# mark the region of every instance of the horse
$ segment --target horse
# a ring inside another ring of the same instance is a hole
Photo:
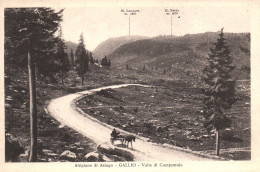
[[[128,135],[123,137],[123,142],[127,147],[127,149],[130,141],[131,145],[131,146],[133,150],[132,141],[136,142],[135,141],[136,137],[132,135]],[[126,145],[126,143],[127,143],[127,144]]]

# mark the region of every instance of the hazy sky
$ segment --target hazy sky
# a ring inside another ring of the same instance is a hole
[[[161,35],[171,35],[171,16],[165,14],[165,9],[170,9],[161,7],[155,8],[150,7],[148,8],[132,8],[106,7],[102,8],[90,7],[85,8],[74,7],[70,8],[65,8],[63,15],[63,19],[62,26],[64,38],[66,40],[78,43],[79,37],[82,32],[84,36],[86,48],[93,51],[99,43],[111,37],[125,36],[129,34],[129,25],[128,17],[121,12],[121,9],[138,10],[141,11],[135,15],[130,17],[131,25],[131,35],[139,35],[151,37]],[[173,15],[172,17],[173,35],[183,35],[191,33],[201,33],[211,31],[218,31],[224,26],[224,32],[250,32],[250,28],[249,11],[244,7],[239,6],[225,7],[197,7],[176,7],[171,9],[179,9],[179,15]]]

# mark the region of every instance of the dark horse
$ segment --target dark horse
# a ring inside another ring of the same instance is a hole
[[[124,136],[123,141],[123,143],[125,143],[128,149],[128,145],[130,141],[131,145],[131,146],[133,150],[132,141],[136,142],[135,141],[136,137],[132,135],[126,135],[128,136]]]

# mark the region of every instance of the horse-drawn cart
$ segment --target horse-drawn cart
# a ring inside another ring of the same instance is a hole
[[[122,137],[120,136],[117,137],[111,137],[110,140],[111,144],[115,145],[114,144],[114,141],[119,140],[120,140],[123,145],[124,139],[123,135]]]

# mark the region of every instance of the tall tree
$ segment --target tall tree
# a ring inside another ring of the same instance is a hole
[[[106,54],[105,57],[101,59],[101,65],[107,67],[108,65],[108,60]]]
[[[108,63],[108,65],[106,66],[111,67],[111,60],[109,58]]]
[[[232,63],[232,59],[229,53],[231,53],[224,37],[223,29],[222,27],[219,37],[215,43],[213,43],[214,47],[210,49],[211,52],[207,58],[208,64],[204,69],[203,73],[204,73],[203,79],[205,83],[205,87],[203,91],[205,95],[204,104],[204,113],[206,120],[204,124],[207,130],[209,131],[213,129],[215,130],[216,138],[216,154],[219,155],[219,131],[231,126],[231,120],[224,115],[223,111],[230,109],[233,103],[235,103],[235,81],[231,77],[231,73],[235,67]]]
[[[57,50],[56,54],[58,63],[59,73],[59,74],[61,78],[62,84],[64,84],[64,77],[66,77],[67,73],[70,69],[70,64],[68,56],[66,52],[65,51],[66,47],[65,42],[63,38],[62,32],[62,28],[60,27],[59,31],[57,47]]]
[[[34,162],[37,161],[37,120],[36,97],[36,85],[35,66],[39,73],[45,76],[51,75],[55,72],[57,72],[56,67],[54,51],[55,53],[55,44],[57,40],[54,35],[58,28],[59,23],[62,19],[62,11],[56,12],[50,8],[6,8],[4,13],[5,17],[5,62],[17,67],[26,67],[26,63],[28,66],[30,101],[30,131],[31,143],[29,159],[30,162]]]
[[[79,77],[80,75],[81,79],[81,83],[83,86],[84,80],[84,74],[87,72],[88,68],[89,58],[86,50],[85,47],[83,35],[82,33],[80,36],[79,44],[76,50],[75,57],[75,62],[76,70]]]
[[[91,52],[89,54],[89,60],[90,64],[94,64],[94,60]]]
[[[74,56],[73,49],[71,47],[70,58],[70,62],[72,69],[74,66]]]

